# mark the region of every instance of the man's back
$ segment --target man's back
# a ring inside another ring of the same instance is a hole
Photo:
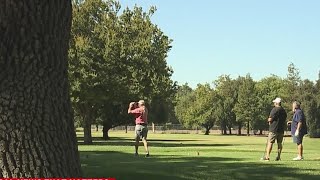
[[[299,122],[301,122],[302,123],[300,131],[300,133],[304,135],[307,134],[307,128],[305,116],[302,110],[300,109],[296,109],[296,110],[293,117],[292,122],[291,129],[291,133],[293,133],[294,134],[297,128]]]
[[[135,115],[136,120],[136,124],[142,124],[140,123],[147,124],[148,118],[147,119],[148,113],[148,111],[146,107],[144,106],[140,106],[142,107],[139,107],[135,109],[130,111],[130,113]]]
[[[273,108],[270,114],[270,118],[272,118],[272,121],[270,125],[269,130],[270,132],[279,133],[283,133],[285,128],[285,124],[287,116],[287,114],[283,107],[279,106]]]

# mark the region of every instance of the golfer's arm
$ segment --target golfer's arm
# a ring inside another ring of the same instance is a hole
[[[129,114],[133,113],[131,112],[132,110],[131,111],[132,107],[133,106],[129,105],[128,111],[128,115]]]
[[[302,122],[299,122],[297,126],[297,130],[301,131],[300,130],[302,125]]]
[[[272,118],[270,116],[268,119],[269,124],[270,123],[272,122]]]

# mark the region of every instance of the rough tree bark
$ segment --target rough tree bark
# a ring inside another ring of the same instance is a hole
[[[69,36],[71,24],[71,0],[29,0],[25,1],[17,0],[0,0],[0,7],[0,177],[80,177],[80,164],[69,94],[69,85],[67,77],[67,56]]]

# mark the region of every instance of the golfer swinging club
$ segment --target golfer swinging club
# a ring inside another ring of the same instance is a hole
[[[149,157],[149,151],[147,141],[147,132],[148,134],[147,122],[148,110],[145,106],[145,104],[144,100],[140,100],[137,106],[135,106],[136,102],[132,102],[129,104],[128,113],[130,114],[134,114],[135,116],[135,124],[136,122],[135,131],[135,156],[138,156],[138,151],[139,143],[140,139],[142,139],[145,149],[146,153],[145,157]]]
[[[280,160],[280,157],[282,149],[282,143],[284,135],[284,131],[286,122],[287,114],[283,107],[281,105],[281,98],[277,97],[277,98],[273,100],[274,106],[274,107],[271,111],[268,119],[269,125],[269,129],[268,140],[266,149],[266,153],[262,160],[269,161],[270,159],[270,155],[272,148],[274,142],[275,144],[275,140],[277,140],[278,148],[278,154],[276,158],[276,161]]]

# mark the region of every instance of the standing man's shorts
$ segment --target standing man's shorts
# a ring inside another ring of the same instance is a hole
[[[275,143],[275,140],[277,140],[277,143],[280,144],[282,143],[284,135],[283,133],[279,133],[269,132],[268,137],[268,142],[273,143]]]
[[[300,135],[298,136],[292,135],[293,141],[295,143],[298,145],[302,144],[303,139],[304,135]]]
[[[138,125],[138,123],[135,127],[135,138],[136,140],[145,139],[145,140],[147,139],[147,135],[148,131],[147,125]]]

